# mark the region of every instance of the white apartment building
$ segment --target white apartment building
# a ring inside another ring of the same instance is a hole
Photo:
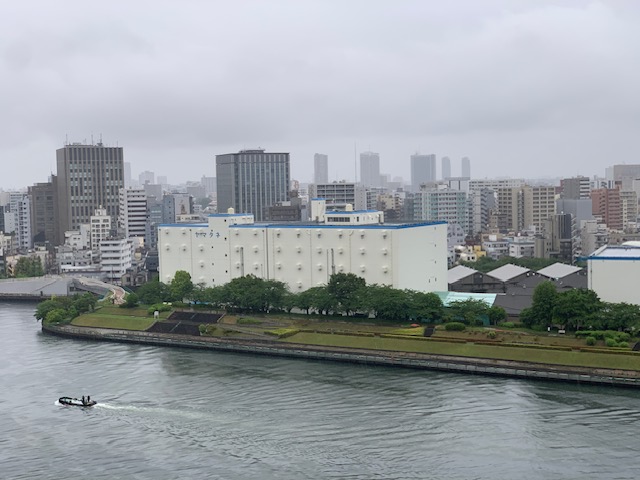
[[[351,182],[334,182],[330,183],[309,184],[309,198],[313,199],[317,198],[325,200],[328,208],[335,209],[345,209],[347,205],[352,205],[355,210],[366,210],[368,206],[368,202],[367,189],[364,185]]]
[[[122,277],[132,265],[134,253],[134,245],[132,239],[102,239],[99,244],[100,252],[100,264],[101,270],[106,276],[108,282],[113,283],[120,283]]]
[[[101,241],[110,237],[111,233],[111,216],[107,214],[107,210],[103,208],[98,208],[90,218],[90,248],[93,250],[98,250]]]
[[[327,284],[331,275],[338,272],[353,273],[364,278],[368,283],[425,291],[447,291],[447,225],[443,222],[391,225],[382,223],[382,212],[364,211],[323,212],[323,202],[312,202],[311,215],[327,221],[313,224],[255,224],[253,215],[232,213],[209,215],[207,223],[160,225],[158,243],[160,280],[169,284],[178,270],[189,271],[194,283],[203,283],[208,286],[222,285],[236,278],[250,274],[260,277],[284,282],[292,292],[300,292],[312,287]]]
[[[29,195],[23,192],[9,192],[8,211],[4,212],[4,233],[15,233],[14,249],[15,248],[21,251],[25,251],[33,247],[31,228],[31,203]]]
[[[474,179],[469,181],[469,187],[470,191],[476,191],[484,189],[488,189],[494,191],[496,191],[501,188],[517,188],[521,187],[525,185],[525,179]]]
[[[147,196],[145,188],[120,188],[118,225],[120,230],[126,238],[135,237],[141,239],[145,239],[147,219]]]
[[[85,224],[81,224],[79,230],[73,230],[64,232],[64,237],[65,239],[64,244],[78,250],[84,250],[90,248],[91,240],[91,232],[90,225]]]

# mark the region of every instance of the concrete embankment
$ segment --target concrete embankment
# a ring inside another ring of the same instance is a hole
[[[640,372],[621,370],[586,368],[511,361],[413,353],[407,352],[358,349],[297,344],[263,340],[224,339],[220,338],[165,334],[109,329],[78,327],[67,325],[42,325],[43,332],[64,337],[80,339],[214,350],[239,353],[289,357],[318,360],[367,364],[462,373],[569,382],[574,383],[640,388]]]

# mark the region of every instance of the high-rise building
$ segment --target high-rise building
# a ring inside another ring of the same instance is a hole
[[[628,190],[632,189],[632,183],[634,179],[640,179],[640,164],[619,164],[606,168],[606,179],[613,182],[618,182],[622,190]]]
[[[600,189],[595,189],[591,191],[592,205],[592,212],[596,219],[606,224],[609,229],[622,230],[623,226],[623,218],[622,205],[619,189],[609,189],[604,188]]]
[[[131,163],[129,162],[124,162],[124,182],[125,188],[127,188],[133,186],[132,184],[131,169]]]
[[[471,176],[471,172],[470,159],[467,157],[462,157],[461,162],[461,176],[470,178]]]
[[[562,198],[567,199],[590,199],[591,183],[589,177],[579,176],[578,177],[566,178],[560,180],[561,192]]]
[[[420,192],[420,185],[428,183],[432,183],[436,181],[436,154],[430,154],[422,155],[417,153],[410,156],[411,166],[411,184],[413,192]]]
[[[100,207],[95,209],[94,213],[90,218],[90,248],[97,251],[101,241],[110,237],[112,233],[112,217],[108,215],[106,209]]]
[[[444,156],[441,160],[442,180],[446,180],[451,177],[451,162],[449,157],[448,156]]]
[[[230,207],[239,213],[252,213],[256,221],[262,221],[265,217],[267,208],[281,202],[287,201],[289,197],[290,173],[290,158],[289,153],[268,153],[261,149],[256,150],[243,150],[237,153],[216,155],[217,203],[219,212],[226,212]]]
[[[20,251],[25,252],[33,246],[31,230],[31,203],[30,196],[24,192],[10,192],[10,200],[4,212],[4,233],[14,233],[14,247]]]
[[[445,221],[449,223],[460,225],[465,233],[469,233],[469,208],[467,198],[467,194],[463,191],[423,186],[419,192],[414,195],[414,220],[435,221]]]
[[[360,182],[366,187],[377,187],[381,185],[380,164],[380,157],[378,153],[372,152],[362,152],[360,155]]]
[[[154,184],[155,182],[155,173],[151,171],[143,171],[143,172],[139,174],[138,179],[140,185],[143,186],[147,183]]]
[[[55,198],[55,176],[52,176],[52,181],[45,183],[38,183],[32,186],[28,187],[28,192],[31,199],[31,230],[34,244],[41,245],[48,243],[54,247],[57,237],[57,226],[55,220],[55,211],[56,207]]]
[[[547,219],[555,214],[555,187],[545,186],[526,186],[519,187],[497,188],[498,230],[517,232],[527,229],[532,226],[539,230],[543,229]]]
[[[367,210],[367,189],[361,184],[350,182],[331,182],[333,183],[315,184],[309,184],[309,196],[311,199],[318,198],[324,199],[328,208],[334,210],[345,210],[347,205],[351,205],[354,210]]]
[[[117,218],[119,204],[119,190],[124,187],[124,172],[123,147],[106,147],[101,143],[94,145],[86,145],[74,143],[57,150],[57,204],[58,244],[62,244],[64,240],[64,232],[70,230],[79,230],[79,225],[90,223],[90,218],[97,208],[104,208],[107,214],[113,218]]]
[[[314,183],[319,184],[328,183],[328,155],[317,153],[314,156]]]
[[[122,188],[120,191],[120,200],[118,224],[121,233],[127,238],[135,237],[140,239],[144,239],[146,234],[147,212],[147,196],[144,188]]]

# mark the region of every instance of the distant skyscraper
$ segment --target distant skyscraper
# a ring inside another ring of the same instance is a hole
[[[132,186],[131,167],[131,163],[129,162],[124,162],[124,182],[125,188],[128,188]]]
[[[415,154],[410,156],[411,166],[411,176],[412,192],[420,192],[420,184],[435,182],[436,180],[436,155],[434,154],[423,155],[419,154]]]
[[[64,244],[64,232],[70,230],[78,230],[80,225],[90,223],[90,218],[97,208],[104,208],[109,216],[116,219],[118,214],[120,188],[124,188],[124,172],[123,147],[106,147],[101,143],[94,145],[86,145],[74,143],[57,150],[57,206],[58,244]]]
[[[380,158],[378,153],[370,152],[362,152],[360,155],[360,183],[366,186],[373,187],[379,187],[381,182],[380,169]]]
[[[154,184],[155,182],[155,173],[150,171],[145,171],[140,174],[138,178],[140,186],[144,186],[146,182],[147,183]]]
[[[445,180],[451,177],[451,162],[449,157],[448,156],[444,156],[441,160],[442,178],[442,180]]]
[[[252,213],[256,221],[264,220],[268,207],[272,206],[279,202],[286,202],[289,198],[290,174],[290,158],[289,153],[267,153],[261,150],[243,150],[237,153],[216,155],[217,203],[218,211],[225,214],[230,206],[238,213]]]
[[[328,183],[328,156],[324,154],[315,153],[314,156],[314,183]]]
[[[471,173],[470,160],[468,157],[462,157],[461,162],[461,176],[470,178],[471,177]]]
[[[167,176],[160,176],[160,174],[157,178],[157,183],[164,186],[168,184]]]

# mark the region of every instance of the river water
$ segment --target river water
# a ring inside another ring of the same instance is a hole
[[[419,479],[586,479],[636,478],[639,464],[640,391],[331,363],[157,347],[69,340],[43,334],[33,316],[34,305],[0,303],[0,386],[0,479]],[[57,397],[89,395],[100,403],[91,410],[57,405]]]

